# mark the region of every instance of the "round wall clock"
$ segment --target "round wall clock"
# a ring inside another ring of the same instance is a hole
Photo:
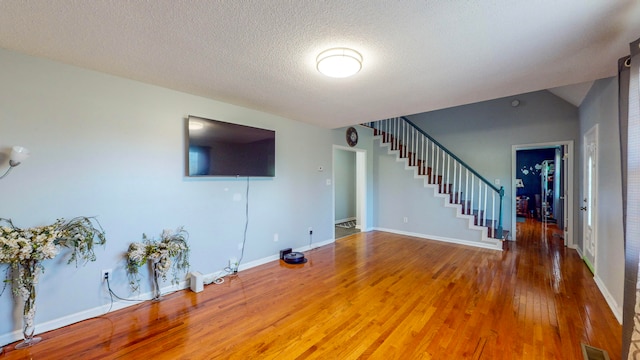
[[[355,146],[357,144],[358,140],[358,135],[357,130],[353,127],[349,127],[346,132],[346,138],[347,144],[351,147]]]

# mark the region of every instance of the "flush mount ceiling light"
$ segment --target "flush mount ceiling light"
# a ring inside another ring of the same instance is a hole
[[[324,51],[318,55],[316,60],[317,64],[317,68],[319,72],[327,76],[337,78],[343,78],[351,76],[361,71],[363,58],[361,54],[354,50],[346,48],[333,48]]]

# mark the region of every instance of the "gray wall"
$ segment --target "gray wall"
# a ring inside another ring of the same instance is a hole
[[[354,218],[356,217],[356,154],[354,151],[334,149],[334,176],[335,198],[335,221]]]
[[[491,182],[497,179],[505,189],[503,225],[505,229],[511,229],[512,213],[515,200],[512,195],[511,183],[512,171],[512,145],[519,145],[578,140],[578,109],[570,104],[547,91],[539,91],[530,93],[447,109],[408,116],[411,120]],[[511,107],[511,101],[517,98],[521,104],[517,107]]]
[[[624,273],[624,237],[622,219],[621,162],[620,153],[620,139],[618,117],[618,84],[616,78],[607,78],[595,82],[579,109],[581,135],[589,131],[594,125],[598,123],[598,157],[597,212],[598,220],[596,229],[598,242],[596,250],[595,277],[596,281],[620,321],[622,313]],[[579,140],[579,163],[578,168],[580,183],[584,177],[583,168],[583,142],[581,136]],[[577,228],[582,250],[583,224],[581,213],[578,217],[579,223]],[[582,190],[579,199],[585,198]]]
[[[11,218],[17,226],[27,227],[53,223],[58,217],[97,216],[107,233],[108,245],[97,250],[97,261],[78,268],[66,264],[66,256],[43,262],[46,269],[38,286],[37,332],[44,330],[43,323],[54,324],[90,316],[108,308],[109,298],[99,277],[101,269],[113,269],[112,288],[122,296],[131,296],[124,269],[123,254],[131,242],[140,241],[143,233],[156,237],[164,229],[182,226],[190,233],[191,270],[207,274],[221,270],[231,257],[239,257],[245,223],[246,178],[189,179],[184,177],[184,119],[189,114],[268,129],[276,130],[276,177],[264,179],[251,179],[249,195],[249,221],[243,264],[276,255],[284,247],[304,247],[309,243],[308,226],[314,229],[313,242],[333,241],[333,215],[332,187],[325,182],[332,175],[332,148],[335,140],[343,144],[344,132],[339,140],[335,132],[261,112],[46,60],[0,50],[0,171],[7,167],[6,155],[13,144],[30,148],[32,156],[0,182],[0,217]],[[0,298],[0,345],[12,340],[11,334],[21,326],[21,318],[9,289]],[[151,284],[142,280],[142,293],[149,291]],[[317,172],[318,166],[324,166],[325,172]],[[3,276],[6,265],[0,265]],[[277,232],[279,241],[273,241]]]

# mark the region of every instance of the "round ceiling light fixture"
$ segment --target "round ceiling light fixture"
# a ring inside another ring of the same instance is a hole
[[[333,48],[324,51],[319,54],[316,59],[318,71],[327,76],[337,78],[344,78],[354,75],[360,71],[362,67],[362,63],[363,59],[361,54],[354,50],[347,48]]]

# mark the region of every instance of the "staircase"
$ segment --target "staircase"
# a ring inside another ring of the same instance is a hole
[[[502,215],[504,187],[498,188],[487,180],[405,117],[399,117],[361,124],[373,129],[374,138],[380,139],[381,146],[388,147],[390,153],[395,153],[398,159],[406,162],[406,168],[413,171],[416,178],[423,179],[426,187],[434,187],[436,192],[444,196],[449,205],[458,206],[457,217],[468,218],[470,228],[476,228],[486,232],[482,237],[489,240],[493,239],[497,247],[497,240],[504,240],[508,235],[508,231],[503,230],[502,223]]]

